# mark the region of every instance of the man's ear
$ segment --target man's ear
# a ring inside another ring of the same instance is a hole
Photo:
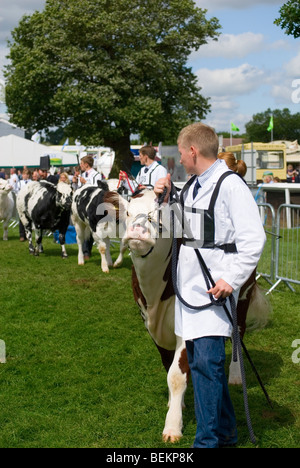
[[[193,146],[191,146],[190,149],[192,157],[195,158],[197,155],[197,151],[195,147]]]

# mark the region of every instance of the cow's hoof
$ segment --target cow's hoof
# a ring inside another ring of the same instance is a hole
[[[163,440],[166,444],[167,442],[174,443],[175,443],[179,441],[182,437],[181,431],[180,433],[176,433],[175,431],[170,429],[171,430],[164,431],[163,434]]]
[[[68,255],[63,255],[62,253],[62,259],[68,259]]]
[[[109,274],[109,268],[105,269],[102,269],[102,272],[106,274]]]

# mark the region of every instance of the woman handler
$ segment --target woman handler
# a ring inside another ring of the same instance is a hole
[[[185,216],[189,221],[193,236],[216,285],[208,291],[194,250],[195,244],[184,236],[178,263],[178,288],[182,297],[189,305],[200,306],[209,303],[209,294],[213,295],[215,299],[226,298],[233,294],[237,302],[240,289],[250,276],[257,265],[265,244],[265,234],[253,196],[243,180],[235,173],[224,174],[229,172],[225,162],[218,158],[219,140],[213,129],[200,123],[196,123],[184,128],[180,133],[178,140],[178,148],[181,155],[181,163],[189,175],[195,174],[181,192],[181,199]],[[232,326],[222,307],[211,305],[206,309],[198,312],[183,305],[177,298],[175,310],[175,333],[186,341],[189,362],[194,388],[197,428],[194,447],[209,448],[235,444],[237,440],[236,421],[225,374],[225,340],[232,335]],[[168,189],[165,202],[169,200],[170,188],[170,176],[158,181],[155,187],[157,195],[163,193],[165,186]],[[230,303],[227,298],[227,306],[230,311]]]

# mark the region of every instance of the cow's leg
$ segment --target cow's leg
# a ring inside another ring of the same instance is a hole
[[[84,265],[85,261],[84,263],[83,245],[85,238],[85,225],[81,224],[77,222],[74,222],[74,224],[76,232],[76,236],[78,248],[78,265]]]
[[[105,238],[107,239],[101,240],[98,243],[98,249],[100,253],[101,257],[101,267],[103,272],[105,273],[109,273],[109,261],[107,258],[107,251],[109,252],[109,244],[110,244],[109,239]],[[109,257],[110,257],[110,253],[109,253]]]
[[[4,220],[3,227],[3,241],[8,241],[8,230],[9,220]]]
[[[119,267],[122,263],[123,261],[123,257],[125,252],[127,248],[127,246],[125,246],[123,240],[121,240],[120,248],[120,252],[118,257],[116,261],[114,263],[113,267],[115,268]]]
[[[65,233],[61,232],[63,233],[59,233],[59,241],[61,246],[62,252],[61,254],[63,259],[64,259],[68,258],[67,251],[66,253],[65,240]]]
[[[110,240],[107,236],[104,240],[104,241],[106,245],[106,260],[109,268],[113,266],[113,263],[110,251]]]
[[[25,231],[26,237],[28,241],[29,245],[29,253],[33,255],[34,253],[35,255],[35,249],[32,240],[32,232],[31,225],[25,225]]]
[[[43,233],[41,229],[35,229],[35,233],[36,245],[37,243],[35,250],[35,255],[38,256],[39,256],[40,253],[43,253],[43,247],[42,243]]]
[[[163,433],[163,439],[165,442],[169,441],[173,443],[179,440],[182,436],[182,409],[184,405],[184,396],[187,386],[189,371],[185,346],[185,342],[181,338],[177,337],[177,346],[173,362],[169,370],[167,379],[169,390],[169,409],[166,417],[165,426]]]

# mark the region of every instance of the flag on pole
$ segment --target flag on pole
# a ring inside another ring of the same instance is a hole
[[[62,152],[64,149],[64,147],[69,145],[69,138],[67,138],[62,147]]]
[[[40,133],[38,131],[32,135],[31,140],[37,143],[40,143],[41,139]]]
[[[270,121],[269,126],[267,130],[270,131],[272,131],[274,128],[274,123],[273,114],[270,119]]]
[[[231,123],[231,131],[238,132],[241,130],[233,123]]]

